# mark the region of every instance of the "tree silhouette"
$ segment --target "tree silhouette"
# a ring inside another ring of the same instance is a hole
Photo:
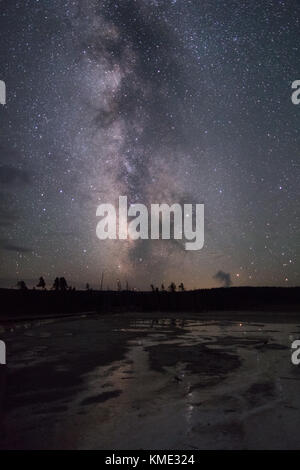
[[[60,282],[58,277],[56,277],[53,283],[52,289],[57,290],[59,290],[60,286]]]
[[[68,285],[66,279],[63,277],[62,276],[59,280],[59,284],[60,290],[65,291],[68,287]]]
[[[18,281],[17,285],[20,290],[26,290],[28,289],[25,282],[22,280],[20,281]]]
[[[165,291],[165,288],[164,284],[161,284],[161,291]]]
[[[182,283],[178,286],[181,291],[185,291],[185,288],[183,283],[181,282]]]
[[[44,278],[41,276],[39,279],[39,281],[36,287],[42,287],[40,288],[45,289],[46,284]]]
[[[53,283],[52,289],[56,290],[60,290],[65,291],[68,289],[68,285],[66,279],[63,277],[59,277],[61,278],[56,277]]]
[[[86,290],[90,291],[88,290],[90,290],[90,286],[89,283],[86,283]]]
[[[171,293],[172,291],[172,293],[176,291],[176,284],[173,282],[172,282],[169,287],[170,288],[168,288]]]
[[[156,291],[155,290],[155,288],[153,284],[150,285],[152,292]]]

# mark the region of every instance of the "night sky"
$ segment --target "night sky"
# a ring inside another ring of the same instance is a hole
[[[234,285],[300,285],[299,236],[300,164],[299,107],[291,103],[292,82],[300,78],[299,32],[300,22],[300,1],[271,0],[92,0],[86,1],[72,0],[1,0],[0,5],[0,78],[7,83],[7,105],[0,107],[1,132],[0,137],[0,285],[10,287],[23,278],[31,287],[42,274],[50,288],[55,276],[65,276],[70,284],[83,288],[86,282],[97,289],[104,271],[104,287],[116,288],[118,277],[123,285],[149,290],[150,283],[157,285],[183,282],[186,288],[222,286],[222,276],[215,276],[220,269]],[[201,251],[185,251],[183,242],[177,240],[101,241],[96,237],[96,207],[103,202],[116,203],[120,195],[127,195],[130,203],[205,203],[205,245]]]

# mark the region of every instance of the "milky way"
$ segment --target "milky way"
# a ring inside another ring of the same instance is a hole
[[[187,288],[217,286],[220,271],[235,285],[296,285],[300,282],[299,248],[299,129],[300,107],[291,103],[291,83],[300,78],[299,49],[300,4],[296,1],[152,0],[32,1],[0,1],[1,60],[0,79],[5,80],[7,89],[7,105],[0,107],[1,130],[0,143],[0,206],[1,286],[13,286],[21,278],[31,285],[43,274],[49,286],[55,276],[65,276],[71,284],[82,287],[88,282],[97,289],[104,271],[104,287],[116,288],[117,278],[133,287],[149,289],[150,284],[184,283]],[[126,195],[130,203],[205,203],[205,246],[199,252],[188,252],[179,240],[100,241],[96,236],[96,208],[102,202],[116,203],[120,195]]]

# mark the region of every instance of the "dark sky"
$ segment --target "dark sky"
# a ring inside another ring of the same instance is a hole
[[[98,286],[104,270],[104,285],[115,288],[117,278],[133,287],[146,288],[152,283],[184,282],[187,288],[217,286],[221,280],[217,273],[230,274],[233,285],[300,285],[299,243],[300,149],[299,129],[300,107],[291,103],[291,83],[300,77],[299,31],[300,23],[300,1],[256,0],[86,0],[1,0],[0,5],[0,79],[5,80],[7,88],[7,106],[0,106],[1,133],[0,138],[0,286],[13,286],[19,278],[31,285],[42,274],[49,285],[55,276],[65,276],[71,284]],[[96,208],[102,202],[116,203],[119,195],[128,195],[129,202],[154,203],[205,203],[205,244],[203,250],[187,252],[179,241],[100,241],[96,236]]]

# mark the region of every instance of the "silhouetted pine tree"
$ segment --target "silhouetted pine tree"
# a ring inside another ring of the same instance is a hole
[[[26,283],[22,280],[20,281],[18,281],[17,285],[20,290],[26,290],[28,289]]]
[[[52,289],[57,290],[59,290],[60,286],[60,282],[58,277],[56,277],[53,283]]]
[[[169,291],[171,292],[175,292],[176,290],[176,284],[173,282],[172,282],[169,287]]]
[[[39,279],[39,281],[36,287],[41,287],[39,288],[45,289],[46,284],[44,278],[41,276]]]
[[[64,291],[67,290],[68,286],[66,279],[63,277],[62,276],[59,280],[59,286],[60,290]]]

